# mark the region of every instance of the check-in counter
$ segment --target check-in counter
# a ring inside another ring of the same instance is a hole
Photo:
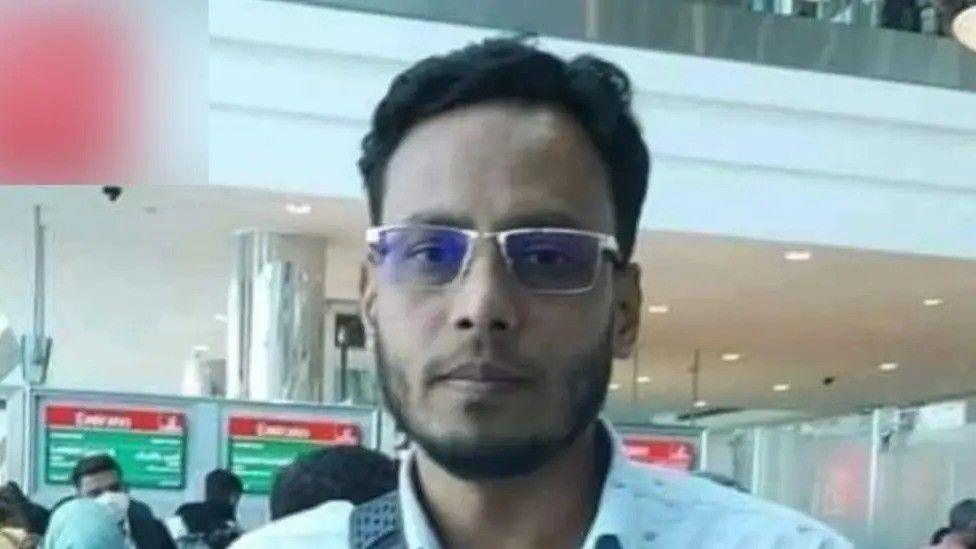
[[[158,517],[166,518],[182,503],[203,499],[205,474],[216,468],[228,468],[240,476],[246,489],[239,508],[239,518],[244,527],[253,528],[268,520],[267,496],[277,471],[297,456],[325,445],[358,444],[371,448],[380,448],[380,416],[377,410],[366,407],[288,403],[265,403],[207,398],[90,392],[39,388],[8,388],[6,394],[8,431],[5,466],[7,477],[20,483],[31,498],[48,507],[73,493],[69,474],[80,457],[103,452],[114,456],[121,466],[133,497],[150,505]]]

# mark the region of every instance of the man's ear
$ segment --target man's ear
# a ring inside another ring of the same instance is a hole
[[[376,321],[376,313],[375,309],[376,295],[376,290],[374,266],[370,263],[368,259],[364,259],[361,263],[360,270],[359,293],[361,316],[367,330],[371,333],[375,333]]]
[[[615,284],[615,290],[613,318],[613,349],[614,357],[618,359],[626,359],[630,357],[637,340],[639,332],[642,297],[640,285],[641,273],[639,264],[630,263],[626,267],[614,270]]]

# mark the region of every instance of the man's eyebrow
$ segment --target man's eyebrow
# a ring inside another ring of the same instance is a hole
[[[435,211],[429,211],[427,212],[418,212],[410,215],[403,220],[403,224],[414,224],[437,225],[464,228],[471,228],[474,224],[472,220],[468,217],[455,215],[447,212]]]
[[[494,224],[493,230],[503,230],[512,228],[533,227],[582,228],[583,224],[578,219],[571,215],[560,211],[540,211],[522,213],[504,217]],[[439,225],[463,228],[474,228],[474,222],[470,217],[439,211],[416,212],[403,219],[404,224],[416,224]]]
[[[524,227],[537,227],[582,228],[583,224],[575,217],[569,214],[559,211],[541,211],[537,212],[531,212],[509,216],[502,219],[499,223],[498,230],[504,229]]]

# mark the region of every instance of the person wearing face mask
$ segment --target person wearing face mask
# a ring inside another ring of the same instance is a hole
[[[42,549],[127,549],[126,539],[118,521],[117,515],[105,505],[87,498],[76,498],[61,505],[52,515],[48,531],[43,542]]]
[[[176,546],[162,522],[157,519],[147,505],[129,496],[121,468],[115,460],[109,455],[102,454],[85,457],[77,462],[72,472],[71,479],[76,492],[70,499],[84,498],[92,500],[109,510],[121,526],[126,540],[126,547],[130,549],[176,549]],[[56,508],[66,503],[62,502]]]

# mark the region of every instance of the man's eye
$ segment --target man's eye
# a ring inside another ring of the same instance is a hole
[[[406,258],[414,260],[430,262],[441,262],[447,259],[447,253],[443,247],[435,245],[428,244],[424,245],[418,245],[413,247],[405,254]]]
[[[521,256],[530,263],[541,265],[554,265],[563,264],[569,262],[568,256],[559,250],[550,248],[538,248],[525,251]]]

